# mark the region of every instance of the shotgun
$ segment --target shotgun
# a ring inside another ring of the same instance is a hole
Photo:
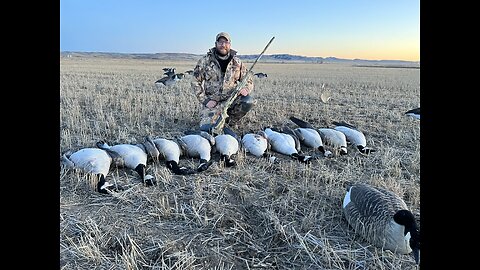
[[[275,37],[272,37],[271,39],[263,50],[256,59],[243,78],[239,82],[232,93],[223,106],[220,114],[212,126],[211,130],[213,134],[222,134],[222,130],[225,123],[226,118],[228,118],[227,110],[232,104],[246,84],[251,75],[251,71],[257,62],[261,57],[272,42]]]

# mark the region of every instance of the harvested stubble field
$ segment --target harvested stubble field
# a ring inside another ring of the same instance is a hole
[[[112,196],[92,192],[83,173],[60,168],[60,269],[416,269],[412,255],[400,255],[373,247],[356,235],[343,217],[341,208],[346,182],[362,182],[389,189],[402,196],[420,223],[420,123],[405,116],[404,112],[420,105],[420,69],[355,67],[335,64],[259,63],[255,67],[254,72],[266,72],[269,78],[255,80],[254,96],[258,103],[241,121],[237,131],[240,135],[252,130],[257,131],[268,125],[296,127],[287,118],[292,115],[305,119],[317,127],[331,127],[331,121],[345,121],[356,126],[366,134],[367,145],[378,150],[367,157],[349,146],[347,155],[315,160],[308,166],[281,155],[277,164],[240,152],[237,156],[237,167],[227,168],[216,161],[206,172],[187,176],[172,175],[162,163],[149,165],[148,172],[157,178],[158,187],[146,187],[141,184],[135,172],[114,167],[106,178],[124,185],[125,191]],[[60,73],[60,152],[94,146],[98,140],[105,140],[112,144],[142,141],[144,136],[172,138],[198,126],[197,102],[191,90],[189,76],[170,87],[155,87],[154,82],[162,77],[164,67],[175,67],[179,73],[194,68],[195,62],[92,58],[62,58]],[[322,83],[333,97],[326,105],[320,101]],[[180,164],[195,168],[199,160],[183,158]],[[312,149],[304,148],[305,153],[315,153]]]

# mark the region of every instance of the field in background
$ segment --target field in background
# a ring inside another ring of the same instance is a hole
[[[309,166],[284,157],[274,164],[241,152],[237,157],[237,168],[225,168],[217,162],[203,173],[189,176],[174,176],[162,164],[150,164],[148,173],[155,175],[159,184],[155,187],[145,187],[140,184],[135,172],[114,168],[108,177],[123,185],[127,190],[114,196],[101,195],[90,190],[83,174],[69,170],[60,170],[60,264],[62,269],[377,269],[415,269],[412,255],[399,255],[373,247],[353,233],[342,214],[341,206],[347,182],[362,182],[389,189],[402,196],[420,222],[420,123],[404,115],[405,111],[420,106],[420,69],[357,67],[339,64],[292,64],[258,63],[253,71],[268,73],[267,79],[255,79],[255,89],[252,94],[257,101],[255,107],[241,121],[236,131],[240,134],[259,130],[268,125],[296,127],[287,118],[292,115],[305,119],[317,127],[331,127],[331,121],[345,121],[356,126],[366,134],[368,145],[378,151],[366,157],[350,147],[348,155],[313,161]],[[156,87],[154,82],[162,77],[164,67],[175,67],[178,73],[194,68],[195,62],[122,59],[72,58],[61,58],[60,79],[60,152],[94,146],[98,140],[105,140],[112,144],[142,141],[144,136],[171,138],[181,135],[185,130],[198,128],[198,102],[191,91],[189,76],[170,87]],[[333,95],[327,105],[320,101],[322,83]],[[180,160],[181,165],[196,167],[198,160],[185,158]],[[312,149],[303,148],[306,153],[315,153]]]

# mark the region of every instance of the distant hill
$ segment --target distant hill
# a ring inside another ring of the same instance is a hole
[[[333,57],[311,57],[287,54],[273,54],[271,55],[263,55],[259,62],[295,63],[316,63],[320,64],[337,63],[341,63],[350,64],[355,66],[382,67],[405,67],[420,68],[420,62],[416,61],[392,60],[377,60],[355,59],[344,59]],[[78,52],[64,51],[60,53],[60,57],[87,57],[110,58],[137,59],[179,60],[186,61],[197,61],[203,54],[201,55],[185,53],[121,53],[99,52]],[[239,57],[247,62],[253,62],[258,56],[258,54],[254,55],[239,55]]]
[[[178,60],[191,61],[189,60],[197,61],[202,55],[198,55],[186,53],[121,53],[99,52],[77,52],[65,51],[60,53],[61,57],[87,57],[106,58],[129,59],[147,59],[170,60]]]

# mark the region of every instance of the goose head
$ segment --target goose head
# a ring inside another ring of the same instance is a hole
[[[377,150],[368,147],[360,146],[362,145],[357,145],[358,150],[363,154],[367,155],[376,151]]]
[[[236,161],[228,156],[226,155],[221,155],[220,158],[220,160],[224,162],[226,167],[231,167],[236,166]]]
[[[189,168],[183,167],[179,167],[179,166],[176,161],[172,160],[168,160],[170,161],[166,161],[166,167],[175,174],[180,175],[187,175],[196,173],[196,171]]]
[[[208,161],[204,159],[201,159],[200,162],[200,164],[197,169],[197,172],[201,172],[207,170],[213,162],[212,160]]]
[[[139,174],[142,181],[146,186],[152,186],[157,185],[157,182],[154,176],[148,174],[148,175],[146,174],[145,169],[145,165],[143,164],[139,164],[134,170]]]
[[[405,241],[407,241],[412,251],[413,256],[417,265],[419,264],[420,258],[420,234],[413,214],[408,210],[403,209],[396,212],[393,218],[395,222],[405,227],[404,233]]]
[[[110,183],[106,181],[105,180],[105,176],[102,174],[97,174],[97,176],[99,180],[97,183],[97,190],[99,193],[108,194],[112,192],[116,192],[124,190],[121,186]]]

